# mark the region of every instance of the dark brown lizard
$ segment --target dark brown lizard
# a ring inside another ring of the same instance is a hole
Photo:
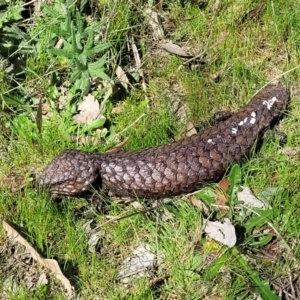
[[[252,147],[274,120],[278,119],[284,110],[289,100],[288,90],[283,85],[270,85],[259,93],[246,105],[226,120],[199,133],[169,144],[143,150],[111,154],[107,153],[101,154],[90,153],[77,150],[65,150],[46,166],[38,180],[38,184],[48,188],[52,194],[77,195],[89,190],[93,185],[105,192],[110,191],[113,195],[146,198],[157,198],[178,195],[196,190],[205,182],[214,182],[220,179],[230,164],[236,162],[241,162],[249,153]]]

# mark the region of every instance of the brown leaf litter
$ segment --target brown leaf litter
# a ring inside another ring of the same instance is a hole
[[[7,295],[12,292],[17,292],[21,285],[30,290],[34,290],[42,284],[48,285],[50,278],[50,273],[60,281],[62,287],[60,287],[55,284],[55,289],[65,290],[66,295],[71,298],[73,294],[73,288],[69,280],[63,274],[56,260],[52,259],[43,258],[9,223],[3,220],[2,224],[7,233],[8,240],[0,245],[0,278],[7,278],[4,280],[2,292],[0,293],[1,299],[7,299]]]

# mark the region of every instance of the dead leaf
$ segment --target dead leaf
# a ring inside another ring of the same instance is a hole
[[[46,276],[46,274],[42,273],[39,278],[37,284],[37,286],[43,285],[47,285],[48,284],[48,280]]]
[[[268,205],[264,203],[255,197],[251,191],[248,187],[243,187],[243,189],[242,191],[237,193],[237,197],[239,201],[243,202],[245,205],[246,206],[252,208],[260,208],[264,210],[269,207],[268,206]]]
[[[51,109],[49,104],[47,102],[43,102],[42,105],[42,114],[47,116],[48,117],[52,117]]]
[[[123,263],[120,271],[118,275],[120,282],[126,285],[130,284],[133,279],[143,277],[152,277],[157,266],[157,258],[155,254],[151,252],[148,246],[141,245],[134,249],[132,256],[125,259]]]
[[[153,35],[155,39],[155,40],[159,40],[163,38],[164,37],[164,33],[163,28],[160,21],[159,22],[159,17],[158,13],[152,10],[150,9],[152,8],[147,8],[145,11],[145,15],[148,20],[149,24],[153,31]]]
[[[123,107],[121,106],[117,106],[111,109],[113,110],[111,111],[113,115],[114,114],[119,114],[123,112]]]
[[[195,134],[197,134],[197,130],[195,129],[194,124],[190,121],[189,120],[186,124],[186,134],[184,135],[189,136],[191,136]]]
[[[72,141],[77,141],[75,142],[79,145],[99,145],[101,142],[101,137],[98,133],[97,135],[97,129],[96,132],[96,136],[84,136],[78,137],[78,135],[72,135],[71,138]]]
[[[223,32],[220,37],[218,41],[213,44],[199,54],[193,57],[185,62],[183,63],[186,65],[187,65],[194,60],[195,60],[204,56],[207,52],[208,51],[216,47],[220,44],[227,38],[228,34],[229,33]]]
[[[218,184],[221,189],[226,192],[229,187],[230,184],[228,179],[227,178],[223,178]]]
[[[253,19],[257,19],[262,10],[265,8],[266,4],[264,3],[262,3],[262,4],[251,10],[243,16],[239,22],[238,21],[238,25],[241,25],[247,21]]]
[[[233,226],[228,218],[225,218],[223,223],[216,221],[213,222],[208,220],[205,223],[204,227],[204,231],[208,236],[217,241],[230,247],[233,247],[236,243],[237,240],[235,231],[235,227]]]
[[[145,93],[147,90],[147,86],[144,77],[144,73],[143,73],[141,60],[138,49],[135,43],[133,36],[132,35],[130,40],[131,44],[131,47],[134,57],[136,65],[136,68],[139,75],[142,79],[142,87]]]
[[[295,158],[295,156],[297,156],[300,151],[300,147],[287,147],[283,149],[281,149],[278,151],[281,155],[282,154],[289,156],[289,158]]]
[[[62,109],[67,102],[68,100],[67,94],[68,92],[68,83],[66,82],[64,82],[61,87],[60,92],[60,96],[58,100],[59,105],[59,109]]]
[[[36,118],[36,122],[38,133],[41,134],[42,132],[42,99],[41,97],[39,101],[38,108]]]
[[[142,210],[143,209],[143,205],[138,201],[134,201],[129,204],[135,209],[138,210]]]
[[[163,24],[163,28],[165,32],[168,32],[175,29],[176,27],[175,23],[174,22],[169,20],[169,21],[164,22]]]
[[[267,255],[271,258],[273,258],[273,262],[275,260],[279,253],[280,248],[279,246],[279,242],[277,238],[276,240],[275,240],[271,243],[268,245],[267,244],[264,250]]]
[[[190,55],[184,50],[179,46],[175,44],[171,43],[165,43],[163,44],[159,44],[157,45],[166,51],[172,54],[174,54],[183,57],[193,57]]]
[[[170,110],[174,115],[178,121],[179,122],[183,124],[185,124],[187,121],[188,116],[189,112],[189,107],[179,99],[178,95],[179,93],[179,91],[177,91],[177,85],[179,90],[181,88],[179,85],[175,84],[176,85],[172,85],[172,90],[174,89],[175,94],[176,92],[176,96],[174,95],[172,95],[172,99],[169,104]]]
[[[159,0],[158,3],[157,8],[158,6],[158,10],[161,14],[163,11],[163,0]]]
[[[78,106],[78,111],[79,109],[80,113],[73,116],[73,121],[77,123],[83,123],[87,124],[96,119],[97,119],[100,114],[100,106],[98,101],[92,94],[88,94],[84,99]]]
[[[40,16],[41,16],[41,9],[42,1],[38,0],[39,1],[34,1],[33,6],[34,4],[34,11],[35,17]]]
[[[209,77],[213,80],[218,82],[222,75],[224,70],[223,69],[214,73],[209,74]]]
[[[119,66],[117,66],[116,73],[118,79],[120,83],[122,83],[125,88],[127,89],[127,85],[131,84],[130,83],[128,78],[124,70]]]
[[[10,189],[13,193],[14,192],[18,191],[25,187],[26,183],[26,182],[25,178],[21,175],[12,173],[5,177],[1,179],[0,184],[0,186],[3,186]]]
[[[90,219],[92,220],[89,220],[83,224],[83,228],[85,231],[87,235],[88,239],[88,250],[93,253],[94,253],[98,250],[101,240],[105,235],[105,232],[102,230],[100,230],[94,226],[93,227],[94,220]]]
[[[163,212],[161,216],[161,220],[164,222],[166,222],[170,220],[173,220],[174,219],[174,215],[169,211],[165,208],[163,208]]]
[[[207,215],[209,214],[209,210],[207,206],[200,200],[199,200],[193,195],[191,195],[190,199],[189,199],[191,203],[194,207],[200,208],[201,211],[203,211],[203,213]]]
[[[204,258],[204,259],[200,266],[196,269],[198,272],[202,272],[214,263],[219,256],[219,253],[216,251],[210,251]]]
[[[227,200],[228,196],[221,191],[219,189],[217,192],[215,206],[218,207],[219,210],[221,214],[226,214],[229,209],[228,205],[226,205]]]
[[[218,188],[217,190],[216,188],[216,197],[215,206],[218,207],[219,210],[221,214],[226,214],[229,209],[228,204],[227,206],[228,196],[225,189],[224,191],[222,188]],[[219,186],[221,187],[222,186],[226,187],[226,179],[224,179],[220,181]],[[228,184],[229,186],[229,181]],[[221,186],[220,185],[221,183]]]
[[[120,151],[123,146],[127,144],[130,138],[131,137],[127,137],[124,139],[125,140],[116,145],[112,148],[104,152],[107,153],[116,153]]]
[[[25,246],[30,253],[33,259],[40,263],[42,265],[49,269],[53,274],[62,284],[65,288],[67,292],[68,297],[72,298],[73,294],[73,287],[72,287],[70,282],[63,274],[59,266],[57,261],[53,259],[47,259],[42,257],[24,238],[10,225],[5,221],[3,220],[2,225],[3,223],[3,227],[6,231],[9,238]]]
[[[64,41],[61,37],[56,44],[55,47],[57,49],[61,49],[64,43]]]

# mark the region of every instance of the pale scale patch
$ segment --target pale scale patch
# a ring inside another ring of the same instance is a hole
[[[238,125],[241,126],[242,126],[247,123],[248,119],[248,117],[245,117],[244,120],[240,121]]]
[[[238,129],[236,128],[232,128],[232,134],[236,135],[234,134],[236,134]]]
[[[271,109],[275,102],[276,102],[279,100],[275,97],[272,98],[272,99],[265,101],[263,101],[263,105],[266,105],[269,111]]]
[[[251,114],[250,124],[255,124],[256,120],[256,114],[257,113],[253,112]]]
[[[66,187],[64,187],[62,191],[68,193],[69,193],[69,191],[70,186]],[[74,193],[77,191],[74,189],[73,188],[70,192],[70,193]]]
[[[241,121],[237,124],[240,126],[246,125],[248,123],[253,125],[254,123],[255,125],[256,119],[256,114],[257,113],[253,112],[251,113],[251,117],[249,121],[247,116],[246,118],[245,116],[244,120]]]

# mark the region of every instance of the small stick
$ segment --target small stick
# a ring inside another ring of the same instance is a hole
[[[137,70],[142,79],[142,87],[145,93],[146,93],[147,87],[146,89],[146,84],[144,79],[144,75],[143,73],[141,60],[140,58],[136,44],[135,44],[133,36],[132,35],[130,39],[131,45],[131,46],[134,56],[135,61],[137,68]]]
[[[229,33],[223,33],[221,36],[221,38],[219,40],[199,54],[193,57],[185,62],[184,63],[185,65],[198,58],[202,56],[209,50],[214,48],[220,44],[227,38],[228,34]],[[180,65],[179,69],[181,67]]]

